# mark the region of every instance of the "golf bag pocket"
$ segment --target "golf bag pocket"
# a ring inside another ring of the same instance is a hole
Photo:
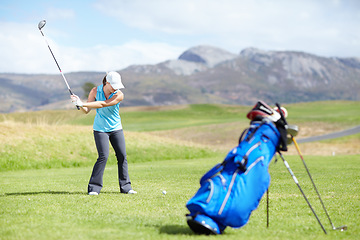
[[[200,212],[207,211],[211,215],[217,215],[219,209],[222,201],[226,193],[227,189],[227,181],[221,173],[213,175],[205,180],[203,178],[199,189],[193,198],[192,201],[197,203],[192,206],[194,212]],[[187,204],[191,206],[191,203]]]
[[[219,164],[216,165],[210,170],[205,174],[204,175],[200,180],[200,184],[202,185],[202,183],[203,183],[209,179],[223,170],[223,165],[219,163]]]

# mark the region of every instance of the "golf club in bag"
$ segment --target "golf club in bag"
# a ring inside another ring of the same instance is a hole
[[[38,23],[38,28],[42,35],[54,60],[60,72],[67,87],[69,91],[70,95],[74,95],[61,69],[54,55],[46,38],[42,31],[42,29],[45,25],[46,24],[46,20],[43,20]],[[77,106],[78,111],[81,108]]]
[[[192,198],[187,202],[186,206],[190,212],[187,216],[187,222],[189,226],[195,233],[204,234],[221,234],[228,227],[239,228],[245,225],[248,221],[253,210],[257,208],[263,195],[267,190],[270,184],[270,176],[268,171],[268,167],[274,155],[278,151],[287,151],[287,133],[285,123],[281,118],[279,113],[260,100],[246,116],[251,120],[250,127],[244,130],[240,137],[238,146],[234,148],[228,153],[223,162],[216,165],[205,174],[200,180],[200,188]]]

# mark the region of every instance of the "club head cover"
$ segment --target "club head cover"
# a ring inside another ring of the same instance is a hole
[[[287,110],[285,109],[287,108],[281,107],[280,106],[281,112],[282,112],[284,117],[287,118],[288,114]],[[279,108],[277,106],[273,109],[280,114]]]
[[[247,115],[247,118],[251,120],[252,122],[255,118],[262,117],[266,117],[270,119],[270,120],[274,122],[278,121],[281,117],[281,115],[276,111],[264,102],[262,101],[258,101],[250,111]]]
[[[254,120],[257,116],[261,116],[266,117],[272,115],[274,111],[273,110],[273,109],[264,102],[262,101],[258,101],[250,111],[247,115],[247,118],[251,120],[251,121]]]

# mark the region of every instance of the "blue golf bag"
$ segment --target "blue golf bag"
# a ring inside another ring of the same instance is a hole
[[[239,140],[239,145],[231,150],[227,155],[222,163],[217,164],[200,179],[200,188],[192,198],[187,202],[186,206],[190,212],[187,216],[187,222],[189,226],[195,233],[204,234],[221,234],[227,226],[235,228],[239,228],[243,226],[247,223],[252,212],[257,208],[262,197],[270,185],[270,175],[268,171],[268,167],[275,153],[281,147],[282,139],[281,133],[284,129],[278,130],[279,126],[268,118],[255,113],[251,118],[250,127],[244,131]]]

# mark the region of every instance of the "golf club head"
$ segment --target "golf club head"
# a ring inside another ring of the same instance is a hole
[[[346,231],[347,229],[347,225],[343,225],[345,226],[335,227],[333,227],[333,231],[334,230]]]
[[[287,133],[292,136],[294,137],[297,136],[299,129],[297,125],[293,125],[289,124],[286,126]]]
[[[297,136],[299,130],[297,125],[286,125],[287,137],[287,144],[289,145],[293,143],[293,137]]]
[[[46,23],[46,20],[43,20],[39,22],[38,27],[40,31],[45,25]]]

